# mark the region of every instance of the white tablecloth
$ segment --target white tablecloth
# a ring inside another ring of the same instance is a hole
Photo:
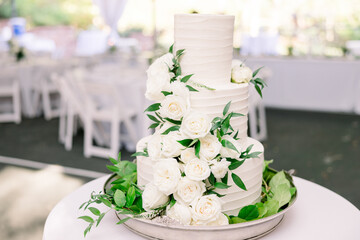
[[[342,197],[331,191],[321,186],[295,176],[294,180],[298,190],[298,198],[291,210],[287,212],[283,221],[274,232],[262,238],[264,240],[317,240],[321,239],[332,240],[341,240],[339,239],[354,240],[359,239],[360,233],[360,211],[353,205]],[[96,192],[101,191],[104,183],[108,176],[89,182],[59,202],[49,215],[45,224],[43,240],[74,240],[83,239],[83,232],[87,225],[84,221],[76,219],[80,216],[85,215],[83,211],[78,209],[81,204],[88,200],[92,191]],[[98,227],[91,230],[91,232],[87,235],[86,240],[112,239],[141,240],[143,238],[129,231],[122,225],[116,225],[117,219],[114,213],[110,212],[104,218]]]
[[[310,110],[320,111],[356,113],[360,114],[360,61],[321,59],[307,59],[285,58],[248,58],[245,63],[253,68],[265,66],[271,70],[272,75],[268,80],[268,86],[264,91],[264,101],[265,105],[270,107],[291,109]]]

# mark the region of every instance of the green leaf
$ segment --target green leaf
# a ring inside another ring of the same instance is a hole
[[[241,166],[244,162],[246,160],[240,160],[242,161],[238,161],[231,163],[233,164],[230,164],[228,168],[230,169],[228,170],[234,170]]]
[[[172,44],[169,49],[169,53],[173,53],[173,48],[174,44]]]
[[[229,101],[226,105],[223,110],[223,115],[224,117],[227,113],[230,107],[231,103],[231,101]]]
[[[208,190],[206,193],[209,195],[210,194],[214,194],[218,197],[223,197],[226,195],[222,195],[212,190]]]
[[[167,135],[169,132],[174,131],[178,131],[180,128],[180,126],[176,125],[178,126],[173,126],[169,128],[162,133],[162,135]]]
[[[290,189],[290,193],[292,197],[296,192],[297,191],[295,187],[291,187]]]
[[[93,218],[92,218],[89,216],[80,216],[82,217],[78,217],[78,219],[81,219],[87,222],[92,223],[94,222]]]
[[[172,92],[165,91],[161,91],[161,94],[162,92],[164,96],[167,96],[173,94]]]
[[[186,147],[190,146],[193,141],[193,139],[185,139],[177,141],[178,142],[185,147]]]
[[[272,178],[269,183],[270,188],[273,189],[282,184],[286,184],[287,187],[290,188],[290,183],[288,179],[287,179],[285,174],[284,171],[279,171],[281,172],[276,173]]]
[[[259,68],[254,71],[252,77],[254,78],[258,73],[264,66],[263,66]]]
[[[267,211],[265,215],[263,216],[266,217],[277,213],[280,207],[279,206],[279,202],[277,200],[273,199],[271,199],[267,200],[264,204],[264,207],[266,207]]]
[[[100,211],[96,208],[92,207],[87,208],[95,215],[98,216],[100,215]]]
[[[239,176],[233,173],[231,175],[234,182],[238,187],[242,189],[247,191],[245,184],[243,182]]]
[[[149,156],[148,153],[144,152],[137,152],[131,155],[132,157],[141,156],[148,157]]]
[[[160,103],[155,103],[151,105],[146,109],[145,110],[144,112],[151,112],[159,110],[161,105]]]
[[[232,112],[231,115],[231,117],[238,117],[245,116],[245,115],[240,113],[236,113]]]
[[[124,192],[118,189],[118,190],[115,191],[114,198],[115,204],[119,207],[124,207],[126,203],[126,198]]]
[[[150,129],[158,127],[160,123],[155,123],[149,126]]]
[[[234,224],[246,222],[246,220],[238,217],[231,217],[231,222],[229,223]]]
[[[258,218],[261,218],[266,214],[267,210],[267,209],[264,205],[264,203],[260,202],[259,202],[254,205],[258,208],[259,214]]]
[[[113,158],[110,157],[109,159],[114,165],[118,163],[118,161]]]
[[[228,182],[228,171],[223,178],[220,180],[225,184],[229,183]]]
[[[172,195],[170,202],[170,208],[175,205],[176,201]]]
[[[248,146],[246,150],[244,151],[248,153],[249,153],[254,145],[255,144],[250,144],[252,145]]]
[[[181,82],[185,83],[194,75],[192,74],[184,76],[181,80]]]
[[[93,223],[90,223],[88,227],[85,229],[84,233],[84,237],[86,237],[87,233],[90,232],[91,229],[93,225]]]
[[[106,206],[111,208],[112,205],[110,201],[104,198],[100,198],[100,200],[105,206],[106,204]]]
[[[253,205],[249,205],[244,207],[239,211],[238,217],[239,217],[248,221],[255,219],[259,216],[259,212],[257,206]]]
[[[176,57],[180,57],[182,54],[183,56],[183,54],[185,50],[186,49],[181,49],[176,52]]]
[[[200,152],[200,147],[201,145],[199,139],[195,144],[195,153],[196,157],[200,159],[200,154],[199,156]]]
[[[123,219],[118,222],[117,223],[117,224],[121,224],[126,222],[127,221],[131,219],[131,217],[127,217]]]
[[[272,199],[276,200],[279,202],[279,206],[280,208],[288,203],[291,199],[291,195],[289,186],[287,184],[283,183],[283,184],[278,185],[274,188],[271,188],[271,192],[274,194]]]
[[[128,190],[126,196],[126,206],[130,206],[132,205],[134,201],[136,196],[135,194],[135,190],[134,186],[131,186]]]
[[[158,123],[161,121],[159,120],[154,116],[149,114],[148,114],[146,114],[150,120],[151,120]]]
[[[179,66],[176,70],[175,74],[176,76],[180,76],[181,74],[181,67]]]
[[[213,174],[214,173],[211,173],[208,179],[210,184],[213,185],[215,184],[215,178]]]
[[[231,187],[231,186],[228,185],[222,182],[215,182],[214,187],[216,188],[223,189],[227,189]]]
[[[223,146],[227,148],[231,149],[237,152],[238,152],[238,151],[234,145],[229,141],[225,139],[221,140],[222,147]]]
[[[115,166],[109,165],[105,166],[111,171],[116,173],[117,172],[119,171],[119,168]]]
[[[263,152],[253,152],[249,154],[248,153],[247,158],[258,158],[258,156]]]
[[[102,213],[99,217],[96,222],[96,227],[97,227],[105,215],[107,213]]]
[[[192,87],[193,86],[187,85],[185,86],[190,90],[188,91],[198,92],[199,92],[199,91]]]
[[[110,183],[112,184],[112,185],[124,183],[123,182],[126,180],[122,179],[118,179]]]
[[[258,93],[262,99],[262,91],[258,85],[255,85],[255,88]]]
[[[178,125],[180,125],[182,121],[180,120],[175,120],[168,118],[164,118],[165,120],[171,123]]]

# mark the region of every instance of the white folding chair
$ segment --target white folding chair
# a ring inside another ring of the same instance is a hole
[[[14,66],[10,67],[3,67],[0,72],[0,98],[11,98],[11,105],[12,112],[0,112],[0,122],[10,122],[21,123],[21,114],[20,91],[20,87],[19,82],[17,78],[17,68]]]
[[[127,108],[123,105],[118,93],[112,84],[108,84],[88,81],[82,81],[81,83],[85,96],[86,107],[85,126],[85,140],[84,153],[86,157],[95,156],[108,158],[110,156],[117,157],[120,146],[120,129],[122,122],[125,126],[129,136],[133,142],[136,142],[137,136],[132,118],[136,115],[136,112],[132,109]],[[109,147],[101,147],[93,145],[94,131],[94,122],[105,122],[110,123],[110,138]]]

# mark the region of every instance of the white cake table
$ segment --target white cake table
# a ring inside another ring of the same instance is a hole
[[[345,199],[337,194],[321,186],[306,180],[296,177],[293,178],[298,189],[298,198],[293,208],[288,212],[280,225],[272,233],[260,239],[267,240],[308,240],[317,239],[337,240],[342,239],[351,240],[360,239],[360,211],[353,205]],[[45,224],[44,231],[43,240],[77,240],[84,239],[83,232],[88,224],[82,220],[76,218],[89,213],[84,214],[83,210],[78,210],[79,206],[84,202],[88,200],[91,192],[94,191],[98,192],[102,190],[103,185],[108,176],[106,176],[87,183],[58,203],[49,215]],[[125,228],[123,225],[115,225],[118,220],[113,212],[109,212],[104,218],[98,227],[92,229],[85,239],[87,240],[104,239],[139,240],[143,239]]]

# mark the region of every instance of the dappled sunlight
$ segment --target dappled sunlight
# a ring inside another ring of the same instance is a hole
[[[62,173],[62,167],[58,166],[52,166],[39,170],[32,170],[16,167],[7,166],[0,171],[0,213],[2,216],[0,219],[0,239],[8,239],[21,240],[25,239],[30,240],[41,239],[43,227],[47,216],[51,210],[61,199],[84,183],[83,181],[73,177],[67,176]]]

